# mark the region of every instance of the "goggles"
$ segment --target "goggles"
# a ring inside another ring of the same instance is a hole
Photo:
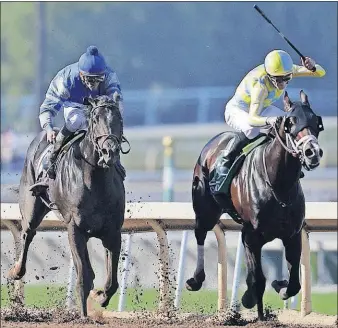
[[[105,79],[105,75],[84,75],[83,77],[86,82],[91,83],[99,83],[104,81]]]
[[[277,83],[289,82],[292,78],[292,73],[284,76],[273,76],[269,75],[269,77]]]

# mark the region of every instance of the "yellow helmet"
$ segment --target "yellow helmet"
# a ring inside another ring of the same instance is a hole
[[[282,50],[272,50],[266,57],[264,63],[265,69],[268,74],[272,76],[283,76],[291,74],[293,71],[293,62],[291,56],[286,52]]]

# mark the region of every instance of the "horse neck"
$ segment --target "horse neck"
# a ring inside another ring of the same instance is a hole
[[[265,154],[265,159],[266,171],[271,184],[274,187],[278,187],[283,190],[288,191],[295,183],[299,178],[301,169],[301,165],[299,159],[291,155],[281,144],[279,140],[276,138],[267,146]]]

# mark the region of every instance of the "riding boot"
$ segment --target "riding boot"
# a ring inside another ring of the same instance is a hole
[[[246,144],[250,141],[243,132],[241,132],[236,134],[228,143],[226,147],[220,154],[216,160],[214,168],[213,176],[209,183],[210,189],[213,195],[223,192],[220,189],[226,179],[232,164],[234,160],[239,153]]]
[[[64,125],[57,135],[55,142],[53,145],[53,149],[49,158],[49,162],[47,165],[48,169],[47,170],[48,177],[54,180],[56,178],[55,167],[55,163],[60,150],[62,147],[66,138],[67,138],[74,132],[69,131]]]

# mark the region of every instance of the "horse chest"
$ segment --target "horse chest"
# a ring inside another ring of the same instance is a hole
[[[304,219],[301,212],[296,209],[292,207],[283,207],[278,204],[274,204],[274,206],[268,209],[263,211],[257,215],[257,225],[256,229],[263,231],[265,235],[273,236],[275,238],[279,238],[290,237],[299,232],[302,226]]]

